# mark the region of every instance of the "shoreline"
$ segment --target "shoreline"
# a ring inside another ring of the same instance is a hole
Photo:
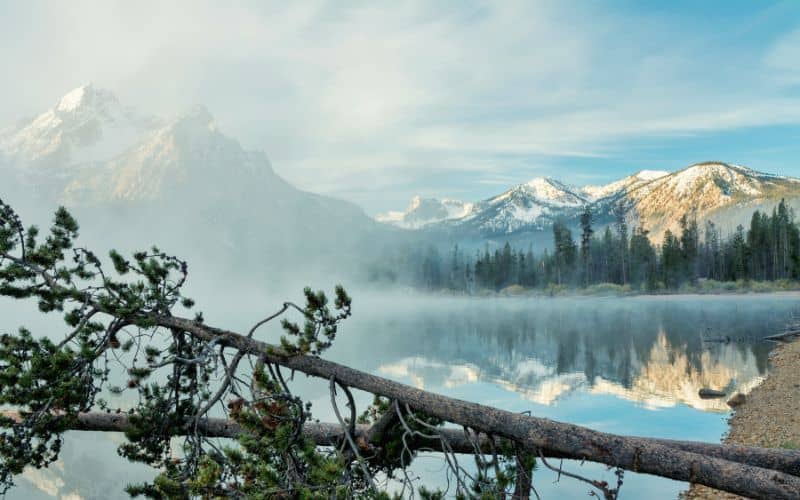
[[[737,407],[729,420],[729,429],[722,439],[722,443],[777,448],[800,449],[800,339],[787,343],[780,343],[770,352],[770,362],[771,368],[766,379],[746,396],[745,403]],[[681,499],[690,500],[721,499],[730,500],[744,498],[738,496],[718,491],[702,486],[692,485],[687,492],[681,495]]]
[[[657,292],[647,291],[633,291],[619,292],[615,290],[599,292],[593,291],[583,291],[579,289],[568,289],[553,293],[536,289],[526,289],[511,291],[482,291],[470,294],[443,290],[432,291],[409,288],[368,288],[363,291],[400,294],[436,298],[494,299],[523,299],[596,298],[618,298],[622,299],[637,298],[684,297],[688,296],[707,297],[737,297],[774,295],[787,296],[800,296],[800,288],[784,288],[776,287],[755,289],[747,288],[732,290],[723,290],[717,289],[709,290],[687,289]]]

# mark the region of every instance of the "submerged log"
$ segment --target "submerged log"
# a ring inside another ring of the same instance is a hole
[[[708,388],[701,388],[698,393],[699,397],[703,399],[709,399],[722,398],[726,396],[726,392]]]

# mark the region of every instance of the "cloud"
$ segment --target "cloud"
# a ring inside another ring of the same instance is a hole
[[[779,38],[765,54],[764,62],[770,68],[774,70],[776,79],[779,83],[794,85],[800,83],[800,29],[797,29]]]
[[[405,197],[441,172],[488,184],[513,166],[525,164],[525,174],[555,158],[591,159],[624,156],[626,141],[644,137],[677,137],[751,126],[799,123],[800,97],[788,84],[800,78],[800,30],[745,44],[719,26],[702,26],[688,13],[621,11],[597,4],[531,1],[435,3],[425,2],[259,2],[230,4],[214,2],[98,2],[9,3],[0,8],[0,55],[16,77],[0,80],[0,123],[8,124],[53,104],[67,89],[88,81],[113,89],[121,99],[145,110],[167,115],[201,102],[210,107],[222,129],[251,148],[266,150],[278,172],[305,189],[353,195],[369,208],[383,204],[388,194]],[[724,19],[730,29],[738,20]]]

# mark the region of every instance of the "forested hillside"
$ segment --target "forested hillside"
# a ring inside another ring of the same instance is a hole
[[[732,234],[724,234],[714,222],[708,221],[701,225],[688,213],[679,219],[679,232],[666,231],[661,245],[654,244],[645,226],[629,227],[624,214],[619,213],[614,223],[596,231],[592,213],[588,206],[581,215],[580,234],[576,236],[563,220],[557,220],[552,227],[552,250],[535,253],[531,244],[526,248],[514,247],[509,243],[491,253],[488,247],[471,254],[454,245],[445,255],[434,246],[397,248],[372,266],[370,276],[373,281],[400,284],[430,290],[446,289],[461,292],[499,291],[515,285],[527,288],[570,287],[586,287],[603,283],[611,283],[642,291],[677,290],[704,280],[724,282],[795,280],[800,278],[800,231],[792,209],[783,200],[769,213],[757,210],[753,213],[748,227],[739,225]]]

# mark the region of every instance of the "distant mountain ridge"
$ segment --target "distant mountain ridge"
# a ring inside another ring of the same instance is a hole
[[[109,212],[101,235],[153,234],[149,241],[177,242],[173,247],[263,266],[259,259],[273,261],[303,259],[322,269],[339,269],[342,256],[355,267],[363,266],[363,251],[377,254],[391,241],[449,244],[462,241],[475,242],[517,240],[549,242],[552,223],[560,217],[575,226],[585,206],[592,208],[597,228],[612,221],[612,213],[623,208],[631,226],[641,225],[651,231],[651,237],[658,243],[666,230],[676,231],[680,217],[686,213],[724,223],[730,228],[747,223],[753,209],[772,207],[781,198],[800,201],[800,180],[768,174],[737,165],[718,162],[697,163],[674,173],[644,170],[606,185],[575,187],[548,177],[536,178],[481,201],[414,197],[406,210],[384,214],[373,219],[352,203],[298,190],[275,173],[265,153],[245,150],[237,141],[220,131],[211,113],[200,105],[170,119],[141,113],[122,104],[112,92],[88,84],[65,94],[54,106],[35,117],[0,130],[0,197],[21,208],[46,207],[49,212],[59,203],[73,208],[85,221]],[[195,228],[204,227],[215,236],[207,240]]]
[[[470,204],[472,210],[459,217],[425,219],[425,214],[413,204],[404,212],[395,212],[391,220],[380,216],[378,220],[408,229],[421,229],[431,232],[442,231],[456,238],[478,239],[510,237],[547,231],[557,218],[575,223],[587,205],[592,211],[596,222],[605,223],[610,221],[615,210],[623,209],[630,225],[640,225],[648,229],[653,240],[659,243],[667,229],[676,232],[680,218],[685,214],[694,215],[700,220],[718,218],[730,223],[746,223],[744,216],[750,217],[748,211],[783,198],[800,198],[800,179],[764,173],[743,166],[718,162],[701,162],[675,172],[644,170],[606,185],[573,187],[549,177],[540,177],[514,187],[496,196]],[[431,197],[425,201],[429,207],[435,207],[437,200]]]

